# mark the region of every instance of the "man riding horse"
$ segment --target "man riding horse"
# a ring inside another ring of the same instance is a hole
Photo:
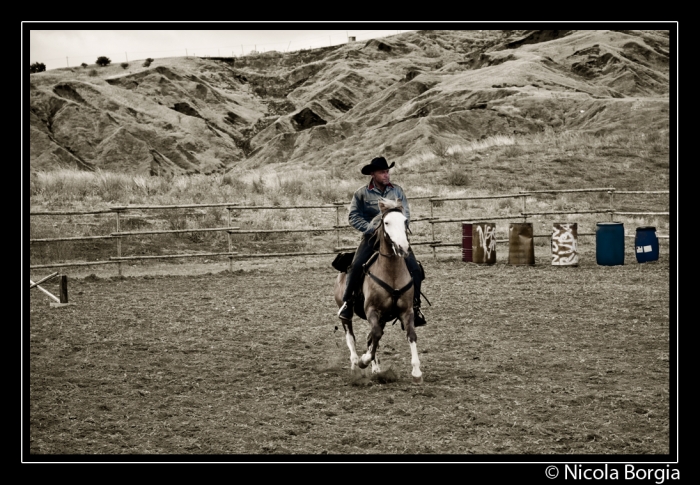
[[[368,184],[361,187],[354,193],[349,212],[349,223],[356,229],[362,233],[362,238],[347,272],[346,284],[342,299],[344,303],[338,313],[339,317],[351,321],[353,314],[354,298],[364,278],[363,266],[370,258],[376,250],[378,241],[375,236],[376,223],[372,226],[372,221],[380,212],[378,204],[380,198],[386,198],[400,201],[403,207],[407,228],[410,220],[410,212],[408,202],[402,188],[390,182],[390,176],[389,171],[395,164],[388,165],[385,157],[377,157],[361,169],[362,174],[372,176]],[[425,318],[420,310],[421,301],[420,296],[420,290],[423,277],[423,272],[411,249],[405,261],[414,283],[414,327],[422,326],[426,324]]]

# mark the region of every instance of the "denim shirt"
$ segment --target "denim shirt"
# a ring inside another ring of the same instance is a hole
[[[403,206],[403,213],[407,219],[407,226],[410,219],[410,214],[409,205],[403,190],[400,186],[393,184],[387,185],[382,193],[375,185],[370,189],[371,181],[370,184],[360,187],[354,194],[351,203],[348,218],[350,224],[364,235],[369,234],[375,230],[378,224],[372,226],[371,223],[374,217],[381,213],[378,204],[380,197],[400,201]]]

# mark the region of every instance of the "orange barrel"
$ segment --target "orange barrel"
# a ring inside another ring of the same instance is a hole
[[[495,223],[472,223],[472,258],[474,263],[481,264],[494,264],[496,261],[496,246]]]
[[[467,262],[472,262],[473,258],[472,257],[473,253],[472,242],[473,239],[472,234],[472,223],[462,223],[463,234],[462,235],[462,261]]]
[[[552,265],[565,266],[578,266],[579,257],[577,251],[577,223],[554,223],[551,240],[552,260]]]
[[[533,233],[533,227],[532,223],[510,223],[509,236],[509,264],[514,265],[535,265]]]

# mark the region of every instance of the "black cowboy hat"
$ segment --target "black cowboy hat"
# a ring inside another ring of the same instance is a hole
[[[372,160],[370,164],[365,165],[361,170],[361,173],[365,175],[369,175],[373,172],[379,170],[384,170],[391,169],[396,164],[393,162],[389,165],[384,157],[377,157]]]

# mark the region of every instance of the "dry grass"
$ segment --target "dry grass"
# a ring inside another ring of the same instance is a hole
[[[528,136],[497,136],[464,145],[440,145],[438,152],[422,152],[392,169],[392,180],[404,188],[409,198],[425,196],[451,197],[517,194],[519,190],[528,190],[614,187],[618,189],[651,190],[667,189],[669,139],[666,133],[595,136],[585,133],[548,131]],[[337,222],[347,224],[345,210],[355,190],[367,181],[366,177],[348,173],[336,166],[325,169],[272,165],[263,168],[234,170],[226,174],[165,177],[144,177],[100,171],[93,173],[71,170],[32,173],[30,184],[30,203],[32,210],[87,210],[106,209],[115,205],[167,205],[221,203],[226,202],[255,206],[319,205],[340,202],[344,205]],[[298,250],[330,250],[335,247],[356,244],[354,232],[350,228],[339,236],[332,232],[312,234],[310,238],[295,234],[239,235],[233,239],[236,250],[260,252],[290,252],[285,246]],[[237,211],[232,223],[246,229],[293,229],[332,226],[336,224],[336,211],[315,210],[255,211]],[[109,234],[115,230],[113,215],[63,218],[33,217],[30,221],[31,238]],[[182,250],[222,251],[228,245],[226,233],[212,232],[202,235],[159,236],[141,243],[130,238],[124,241],[124,254],[153,254],[159,246]],[[435,203],[432,215],[443,218],[471,219],[519,214],[522,209],[521,198]],[[161,217],[150,211],[124,214],[123,225],[141,221],[150,229],[173,229],[173,220],[178,220],[177,228],[225,227],[224,209],[210,209],[207,217],[169,211]],[[113,252],[113,242],[36,244],[31,247],[32,264],[78,259],[88,261]],[[542,194],[528,200],[526,207],[529,212],[608,209],[611,201],[606,193]],[[549,233],[552,222],[579,222],[579,231],[594,232],[596,221],[609,220],[605,214],[547,215],[531,217],[536,233]],[[645,196],[617,195],[613,203],[616,210],[661,212],[670,210],[669,195]],[[414,242],[440,240],[444,243],[459,243],[461,233],[457,223],[439,224],[416,223],[412,225]],[[659,234],[669,234],[669,218],[663,216],[627,217],[625,230],[632,235],[636,225],[655,225]],[[416,199],[411,202],[412,219],[431,216],[430,202]],[[500,233],[507,232],[507,221],[498,224]]]

